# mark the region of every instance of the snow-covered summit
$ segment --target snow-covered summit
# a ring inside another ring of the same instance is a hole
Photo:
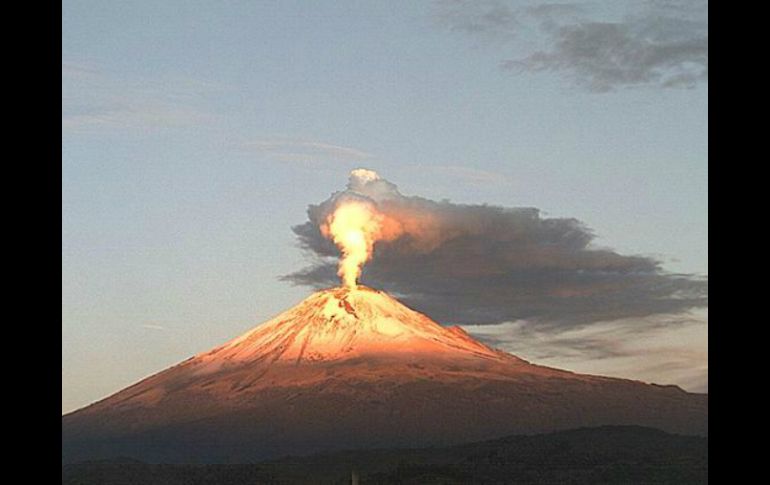
[[[334,361],[371,355],[426,354],[455,354],[459,356],[492,359],[503,359],[503,354],[473,339],[458,328],[444,328],[426,316],[409,308],[387,294],[364,286],[353,289],[339,287],[316,292],[294,307],[225,344],[197,357],[204,361],[217,361],[244,362],[265,360],[272,361],[292,361],[298,363],[310,363],[320,361]]]

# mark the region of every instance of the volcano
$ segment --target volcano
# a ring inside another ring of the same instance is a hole
[[[688,393],[677,387],[582,374],[536,365],[477,341],[459,327],[444,327],[385,293],[361,286],[354,288],[334,288],[316,292],[296,306],[223,345],[190,358],[98,402],[62,417],[63,462],[126,457],[157,463],[246,463],[275,457],[344,449],[383,448],[451,445],[515,434],[526,434],[600,425],[641,425],[681,434],[707,435],[708,395]]]

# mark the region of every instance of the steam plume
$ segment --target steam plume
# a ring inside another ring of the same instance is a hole
[[[364,169],[356,169],[351,172],[349,189],[353,194],[341,194],[334,198],[334,210],[326,216],[320,226],[321,234],[335,243],[342,253],[337,272],[346,287],[355,288],[363,266],[372,256],[375,242],[382,239],[392,240],[401,234],[400,226],[392,220],[387,221],[385,215],[379,211],[374,201],[368,197],[356,196],[356,190],[381,179],[376,172]]]
[[[340,249],[343,257],[340,259],[338,273],[347,287],[354,288],[361,271],[361,267],[372,255],[374,243],[379,235],[382,217],[371,204],[363,201],[347,201],[340,204],[321,226],[321,232],[326,237],[330,237]]]
[[[563,328],[595,322],[679,312],[707,306],[707,280],[700,276],[665,272],[658,261],[646,256],[620,254],[610,249],[592,246],[593,234],[582,222],[572,218],[544,218],[538,209],[525,207],[509,208],[484,205],[466,205],[402,195],[395,185],[369,170],[352,171],[347,187],[320,204],[308,206],[308,222],[293,228],[302,247],[319,257],[316,264],[284,277],[293,283],[322,288],[335,284],[339,274],[350,287],[360,275],[367,284],[393,293],[414,309],[426,313],[442,323],[489,324],[525,320],[539,328]],[[361,249],[350,250],[349,242],[357,243]],[[344,261],[337,260],[341,250]]]

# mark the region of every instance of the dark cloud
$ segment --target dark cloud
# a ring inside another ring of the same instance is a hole
[[[651,30],[634,24],[593,22],[560,27],[551,34],[552,44],[549,50],[538,51],[522,59],[503,61],[502,67],[522,71],[563,71],[569,74],[576,83],[596,92],[605,92],[620,86],[645,85],[656,85],[662,87],[694,87],[699,81],[708,80],[708,34],[696,34],[685,27],[679,30],[682,35],[667,39],[662,30],[655,29]],[[690,26],[689,22],[680,22],[681,26]]]
[[[604,13],[600,16],[590,8],[590,4],[553,4],[523,5],[519,2],[439,2],[437,17],[452,30],[474,35],[514,38],[522,31],[533,32],[540,37],[542,46],[538,48],[527,47],[521,54],[501,61],[501,68],[517,72],[554,72],[564,74],[577,85],[594,92],[607,92],[620,87],[655,86],[666,88],[689,88],[708,80],[708,1],[682,1],[617,2],[612,7],[626,11],[618,19]]]
[[[707,280],[693,276],[666,273],[657,260],[645,256],[622,255],[612,250],[592,246],[593,234],[581,221],[569,218],[545,218],[536,208],[508,208],[484,205],[465,205],[401,195],[393,184],[381,179],[357,185],[352,182],[345,193],[370,198],[382,212],[402,226],[402,235],[393,241],[376,243],[374,259],[364,266],[362,283],[388,291],[400,297],[405,303],[443,323],[490,324],[524,319],[543,328],[562,328],[579,326],[591,322],[678,312],[707,305]],[[338,285],[336,270],[338,250],[318,229],[340,192],[331,199],[308,209],[309,222],[293,227],[301,246],[317,259],[311,266],[283,278],[296,284],[322,287]]]
[[[497,325],[478,325],[464,326],[465,330],[489,345],[538,363],[592,374],[611,375],[665,384],[677,384],[688,390],[696,392],[708,392],[707,310],[696,310],[691,312],[656,315],[640,319],[636,318],[600,322],[578,328],[568,328],[556,333],[533,326],[524,321],[509,322]]]

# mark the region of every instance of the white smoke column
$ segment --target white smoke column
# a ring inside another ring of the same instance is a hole
[[[375,243],[380,240],[393,240],[402,233],[402,226],[391,218],[387,217],[378,209],[376,199],[362,193],[363,189],[375,187],[378,182],[388,184],[376,172],[365,169],[356,169],[351,172],[347,191],[337,198],[334,204],[334,210],[328,214],[320,227],[323,236],[334,241],[342,253],[338,271],[344,285],[350,288],[355,288],[363,265],[372,257]]]
[[[333,213],[329,215],[325,224],[320,227],[324,236],[331,238],[343,253],[339,263],[338,275],[342,278],[344,285],[350,288],[356,288],[363,264],[371,258],[374,244],[381,234],[383,216],[379,214],[373,204],[364,201],[354,200],[344,200],[339,203]]]

